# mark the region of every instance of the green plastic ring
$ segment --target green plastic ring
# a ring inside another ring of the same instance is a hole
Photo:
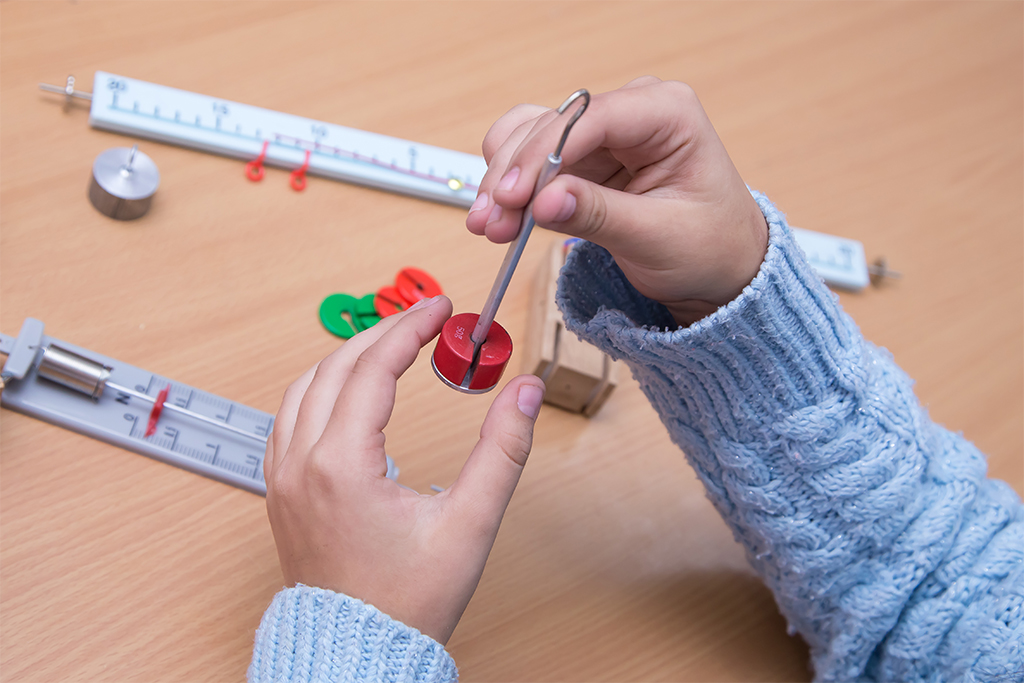
[[[335,335],[344,339],[348,339],[380,322],[381,318],[377,315],[374,305],[375,293],[368,294],[359,299],[351,295],[343,293],[336,293],[325,298],[322,302],[319,309],[319,315],[321,322],[328,331]]]
[[[348,339],[354,336],[357,332],[353,325],[357,318],[355,314],[357,301],[354,297],[348,294],[339,293],[330,295],[323,300],[319,309],[319,315],[321,322],[329,332],[344,339]],[[348,320],[342,315],[348,312]]]

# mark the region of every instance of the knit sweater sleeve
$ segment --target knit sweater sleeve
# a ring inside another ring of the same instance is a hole
[[[769,223],[769,249],[758,275],[736,300],[688,328],[678,328],[664,306],[643,297],[628,282],[605,249],[582,242],[570,254],[559,280],[558,297],[569,329],[628,365],[674,440],[683,452],[791,626],[808,641],[817,680],[1024,681],[1024,509],[1014,491],[1003,482],[987,479],[985,459],[971,443],[931,422],[912,392],[912,384],[886,351],[867,343],[795,245],[785,219],[763,195],[753,193]]]
[[[248,680],[253,683],[285,682],[308,683],[348,682],[439,683],[456,681],[458,677],[454,662],[441,644],[416,630],[390,618],[372,606],[345,595],[327,590],[299,585],[279,592],[264,614],[256,635],[254,650],[248,672]]]

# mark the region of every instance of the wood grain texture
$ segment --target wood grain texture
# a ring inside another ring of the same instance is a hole
[[[3,2],[0,10],[0,325],[10,335],[27,315],[43,319],[51,335],[272,413],[286,385],[337,345],[316,320],[317,305],[330,292],[372,292],[409,264],[434,273],[460,310],[479,310],[505,250],[466,233],[461,210],[310,177],[305,193],[291,191],[286,171],[271,169],[259,185],[245,180],[242,163],[150,142],[139,143],[160,168],[163,183],[146,218],[121,224],[94,212],[85,195],[94,156],[127,138],[90,129],[83,106],[64,112],[58,99],[37,92],[37,82],[59,83],[71,72],[87,90],[96,69],[473,153],[492,121],[519,101],[555,105],[576,88],[607,91],[647,72],[693,84],[747,183],[769,194],[794,225],[855,238],[906,275],[902,281],[840,299],[869,338],[893,352],[934,419],[974,441],[989,457],[990,471],[1022,492],[1024,173],[1024,13],[1020,2],[679,3]],[[535,446],[480,586],[449,646],[466,681],[738,681],[807,679],[806,648],[794,638],[634,382],[627,377],[592,420],[544,407]],[[4,410],[0,417],[0,673],[5,681],[242,681],[256,625],[282,579],[261,498]],[[474,442],[488,401],[451,392],[435,380],[425,353],[401,383],[387,442],[408,486],[451,483]],[[516,341],[523,337],[530,276],[514,278],[499,317]],[[554,235],[538,233],[519,267],[532,275]]]

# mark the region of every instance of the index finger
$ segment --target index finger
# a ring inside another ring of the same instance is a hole
[[[519,105],[494,124],[485,137],[483,147],[488,164],[488,168],[480,183],[477,196],[466,217],[466,225],[470,232],[479,235],[486,234],[487,225],[501,215],[502,209],[493,202],[490,194],[494,187],[504,175],[508,167],[508,162],[521,144],[541,122],[541,118],[549,109],[535,105]],[[508,236],[488,234],[489,238],[499,243],[506,242],[515,235]],[[516,211],[505,218],[518,224],[520,212]]]
[[[271,440],[274,445],[273,457],[269,459],[267,471],[272,474],[288,458],[288,454],[294,451],[305,451],[319,439],[331,415],[339,392],[360,354],[404,318],[415,313],[415,306],[407,310],[385,318],[372,327],[357,334],[311,368],[286,389],[275,421]]]
[[[594,182],[604,183],[605,176],[624,167],[632,176],[644,167],[652,165],[685,148],[702,131],[713,130],[693,90],[681,82],[642,79],[618,90],[593,96],[587,110],[575,123],[562,150],[563,169],[577,165],[572,174]],[[487,234],[518,232],[518,225],[513,219],[517,209],[528,204],[546,156],[555,150],[567,121],[568,111],[562,116],[548,120],[546,125],[536,127],[523,141],[507,163],[509,170],[504,178],[498,181],[492,192],[493,200],[505,209],[501,217],[487,226]]]
[[[383,431],[393,411],[398,379],[414,362],[421,348],[439,333],[445,321],[450,317],[452,306],[450,300],[442,296],[402,319],[360,354],[337,398],[330,418],[316,447],[329,455],[344,451],[349,457],[345,463],[336,463],[346,471],[378,472],[383,476],[386,472]]]
[[[513,134],[520,130],[523,125],[534,121],[544,114],[552,110],[547,107],[531,104],[519,104],[511,109],[494,123],[485,135],[482,145],[484,157],[488,164],[488,173],[493,169],[492,160],[498,149],[510,142],[514,142],[514,147],[518,147],[519,140],[512,140]],[[521,137],[525,137],[526,130]]]
[[[470,210],[466,223],[469,230],[475,234],[485,234],[492,242],[503,243],[514,239],[519,231],[524,208],[532,192],[527,192],[521,201],[509,201],[503,198],[521,171],[516,162],[529,142],[554,130],[553,123],[564,122],[557,130],[563,130],[568,121],[569,111],[578,112],[583,105],[574,102],[563,112],[530,106],[529,111],[540,113],[536,118],[521,124],[509,133],[507,129],[516,115],[510,116],[508,122],[499,121],[485,139],[485,149],[495,144],[491,140],[499,137],[503,140],[499,147],[494,151],[486,173],[480,184],[477,198]]]

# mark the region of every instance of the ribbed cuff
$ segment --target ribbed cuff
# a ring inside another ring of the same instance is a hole
[[[708,426],[741,441],[753,437],[768,416],[788,415],[819,402],[838,387],[856,392],[866,380],[852,360],[862,355],[862,340],[853,321],[839,310],[837,299],[805,261],[781,214],[762,194],[754,194],[769,224],[769,247],[760,271],[737,299],[689,327],[679,328],[665,307],[636,292],[606,249],[584,242],[572,251],[559,281],[558,296],[569,329],[634,367],[656,366],[675,369],[669,382],[689,376],[695,381],[686,392],[713,410],[702,419],[718,422]]]
[[[429,683],[458,680],[455,663],[441,644],[416,630],[390,618],[371,605],[345,595],[322,589],[299,585],[279,592],[266,612],[257,631],[252,660],[248,672],[248,681],[293,681],[297,682],[374,681],[417,682]]]

